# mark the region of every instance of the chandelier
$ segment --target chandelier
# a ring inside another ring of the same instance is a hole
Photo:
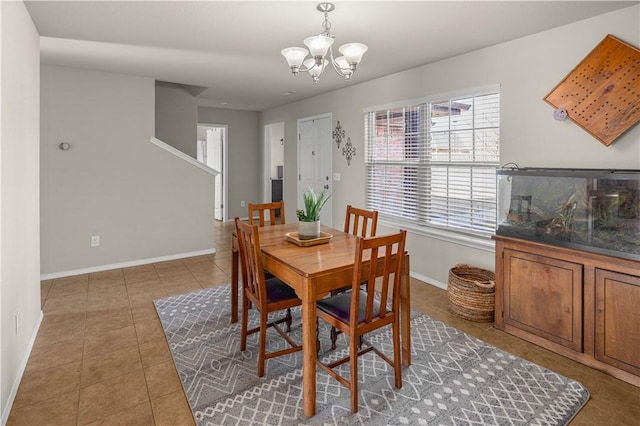
[[[336,73],[346,80],[350,79],[368,48],[364,43],[348,43],[341,46],[338,50],[343,56],[334,59],[332,47],[335,37],[331,32],[331,24],[328,19],[328,14],[336,8],[332,3],[324,2],[317,5],[317,10],[324,13],[323,32],[319,35],[306,38],[304,42],[308,49],[297,47],[288,47],[281,51],[291,69],[292,73],[296,76],[300,71],[309,73],[316,84],[329,62],[330,62]]]

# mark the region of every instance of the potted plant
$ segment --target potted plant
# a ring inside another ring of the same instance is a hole
[[[320,213],[323,207],[330,197],[331,195],[327,193],[323,190],[318,196],[311,188],[303,194],[304,209],[297,209],[296,212],[299,222],[299,231],[298,235],[300,240],[305,240],[317,238],[320,236]]]

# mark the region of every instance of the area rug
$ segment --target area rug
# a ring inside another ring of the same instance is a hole
[[[302,352],[267,360],[265,377],[257,378],[257,333],[249,337],[246,352],[239,351],[240,323],[230,324],[230,286],[226,285],[154,301],[177,369],[197,425],[335,425],[339,424],[394,425],[566,425],[589,399],[588,391],[579,383],[503,351],[419,312],[411,312],[412,366],[403,368],[403,388],[394,388],[393,369],[372,352],[359,358],[359,412],[351,414],[349,391],[318,368],[317,377],[317,415],[311,418],[304,417],[302,397]],[[349,353],[346,337],[341,334],[336,351],[330,351],[328,326],[320,320],[321,359],[336,359]],[[388,354],[392,355],[391,330],[382,329],[367,338]],[[291,334],[294,340],[301,342],[300,308],[293,310],[294,319]],[[268,352],[283,346],[285,341],[271,329],[268,335]],[[250,327],[258,323],[257,313],[253,310],[249,313]]]

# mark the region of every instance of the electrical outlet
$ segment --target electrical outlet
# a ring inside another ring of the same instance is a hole
[[[241,201],[241,207],[246,207],[246,202],[245,201]]]
[[[93,235],[95,236],[91,236],[90,242],[90,246],[92,247],[96,247],[100,246],[100,236],[98,235]]]

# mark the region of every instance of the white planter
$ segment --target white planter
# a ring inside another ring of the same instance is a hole
[[[299,221],[299,227],[298,236],[300,240],[306,240],[318,238],[320,237],[320,221],[313,222],[309,222]]]

